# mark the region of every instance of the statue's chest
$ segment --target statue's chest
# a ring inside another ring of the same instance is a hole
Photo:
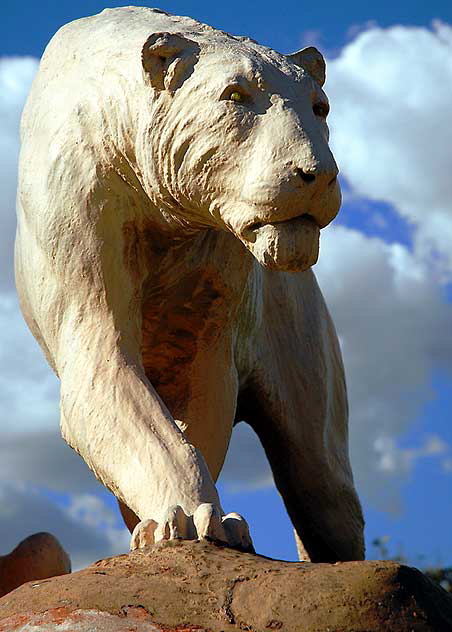
[[[232,349],[237,337],[237,331],[242,329],[242,311],[248,312],[246,296],[250,293],[250,271],[253,266],[252,259],[237,240],[227,233],[206,231],[190,243],[186,243],[167,252],[161,260],[152,262],[148,268],[152,271],[145,286],[142,306],[142,360],[146,375],[167,404],[173,403],[173,408],[189,398],[190,381],[206,367],[224,363],[224,347]],[[230,367],[225,366],[223,370],[228,371]]]
[[[142,319],[142,361],[147,376],[160,395],[169,403],[169,399],[175,404],[186,397],[194,365],[203,360],[207,352],[212,353],[225,335],[229,335],[232,324],[231,296],[221,277],[215,270],[206,270],[194,269],[177,280],[173,279],[165,286],[160,285],[148,291],[143,304]]]

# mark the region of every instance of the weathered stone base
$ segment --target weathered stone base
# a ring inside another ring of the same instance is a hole
[[[146,549],[100,561],[77,573],[26,584],[0,599],[0,632],[57,632],[62,629],[78,632],[152,632],[178,630],[179,632],[248,630],[256,632],[279,630],[294,632],[429,632],[452,631],[452,598],[417,570],[392,562],[354,562],[335,564],[288,563],[220,547],[209,542],[177,541],[160,543]]]

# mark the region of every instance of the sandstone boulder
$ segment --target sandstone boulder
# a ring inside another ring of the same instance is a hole
[[[127,554],[102,560],[77,573],[26,584],[0,599],[0,632],[24,631],[56,632],[63,629],[73,632],[139,632],[164,630],[226,632],[235,630],[309,632],[378,632],[386,630],[393,632],[439,632],[452,630],[452,597],[417,570],[394,562],[376,561],[329,564],[289,563],[237,551],[204,541],[169,541]]]
[[[45,532],[41,532],[32,535],[21,541],[11,553],[0,557],[0,597],[6,594],[28,581],[47,578],[71,572],[71,563],[68,555],[54,536]]]

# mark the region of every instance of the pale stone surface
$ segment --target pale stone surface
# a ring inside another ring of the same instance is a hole
[[[24,540],[9,554],[0,556],[0,596],[4,595],[26,582],[33,580],[39,580],[71,572],[71,563],[68,555],[56,538],[48,533],[42,532],[31,535]]]
[[[235,418],[251,423],[264,445],[279,490],[307,555],[316,562],[363,558],[363,522],[348,457],[347,404],[342,363],[335,330],[310,267],[317,260],[319,231],[335,217],[341,203],[336,166],[328,145],[327,100],[321,87],[326,73],[322,56],[312,47],[287,57],[244,38],[236,38],[197,22],[150,9],[129,7],[111,10],[68,24],[55,35],[45,52],[23,115],[18,204],[16,275],[23,314],[61,382],[61,430],[68,443],[80,453],[94,473],[120,500],[124,517],[131,531],[140,519],[133,546],[160,538],[209,536],[252,547],[246,523],[238,516],[226,522],[215,485],[224,460]]]

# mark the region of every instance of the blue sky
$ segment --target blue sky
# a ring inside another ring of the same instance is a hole
[[[447,25],[452,25],[452,3],[444,1],[381,2],[328,2],[299,2],[160,2],[159,7],[176,14],[189,16],[235,34],[245,34],[284,53],[313,43],[329,58],[327,89],[332,105],[332,145],[342,173],[344,203],[334,227],[325,231],[317,273],[342,341],[350,394],[352,459],[367,520],[368,558],[377,555],[370,544],[375,537],[388,535],[390,554],[404,554],[411,562],[452,564],[451,522],[452,442],[452,258],[452,215],[449,177],[443,172],[451,162],[449,132],[452,103],[452,37]],[[83,470],[75,456],[58,441],[57,383],[46,368],[31,338],[25,334],[14,302],[10,268],[13,227],[17,120],[35,65],[19,59],[13,68],[10,57],[30,56],[38,59],[52,34],[66,22],[122,3],[50,1],[4,1],[0,26],[0,57],[5,58],[0,75],[4,92],[0,94],[0,159],[3,172],[0,220],[5,228],[4,256],[0,255],[6,274],[0,286],[0,321],[4,331],[0,349],[0,404],[5,421],[2,461],[11,465],[0,467],[0,493],[9,500],[16,495],[8,516],[0,511],[0,534],[9,529],[16,539],[38,529],[54,531],[81,565],[111,550],[100,545],[104,533],[113,552],[125,546],[113,500]],[[289,520],[272,485],[260,449],[240,427],[219,485],[225,510],[240,511],[248,519],[258,552],[283,559],[296,559]],[[36,447],[34,430],[41,435],[42,453]],[[84,548],[76,528],[91,545]],[[5,548],[14,542],[5,534]]]
[[[205,1],[189,1],[161,2],[159,7],[177,15],[186,15],[232,33],[249,35],[264,44],[285,52],[296,50],[304,32],[319,31],[324,49],[335,51],[346,43],[351,29],[359,28],[373,21],[384,28],[395,24],[428,26],[432,19],[438,18],[447,22],[452,22],[452,7],[448,1],[434,0],[427,3],[423,0],[396,2],[390,0],[368,3],[353,1],[332,2],[331,0],[320,3],[291,0],[281,3],[265,1],[257,3],[232,0],[226,4]],[[29,0],[18,5],[12,0],[7,0],[3,3],[1,33],[2,41],[2,53],[7,55],[22,54],[40,55],[51,36],[61,25],[78,18],[96,13],[106,7],[117,6],[128,6],[128,2],[108,3],[90,0],[75,2],[46,0],[38,3]],[[141,6],[154,6],[151,2]]]

